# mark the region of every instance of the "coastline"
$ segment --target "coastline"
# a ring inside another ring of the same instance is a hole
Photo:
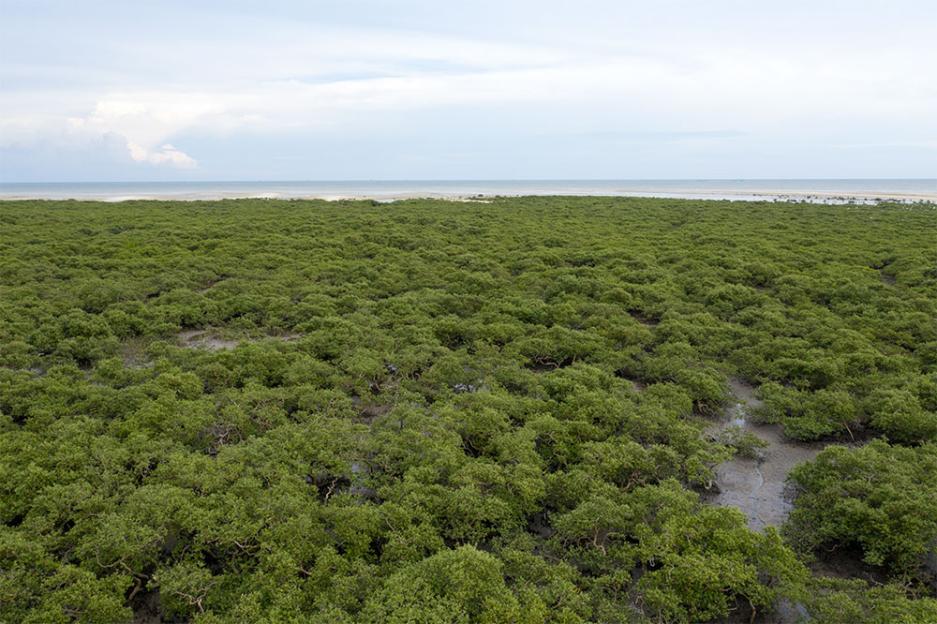
[[[485,201],[501,197],[568,196],[620,197],[759,202],[801,202],[826,204],[937,203],[937,184],[907,188],[875,188],[875,181],[869,181],[869,188],[838,188],[836,182],[797,185],[791,180],[786,189],[783,184],[761,186],[754,181],[720,185],[715,181],[703,181],[697,186],[690,181],[674,181],[657,185],[648,180],[646,184],[584,181],[516,182],[400,182],[383,183],[281,183],[123,184],[16,184],[0,185],[0,201],[25,201],[29,200],[122,202],[127,201],[215,201],[229,199],[312,200],[341,201],[368,200],[387,202],[415,199],[433,199],[455,201]]]
[[[161,194],[145,194],[115,197],[111,196],[51,197],[31,195],[11,196],[0,196],[0,202],[27,201],[77,201],[115,203],[138,201],[166,201],[189,202],[251,199],[272,200],[317,200],[333,202],[344,201],[375,201],[387,203],[418,199],[430,199],[443,201],[489,203],[496,198],[540,197],[554,196],[561,197],[617,197],[708,201],[764,202],[768,203],[796,202],[835,205],[892,203],[907,204],[937,204],[937,195],[904,194],[845,195],[837,193],[779,193],[737,194],[699,193],[695,194],[627,192],[614,194],[604,193],[545,193],[452,194],[434,193],[366,194],[334,195],[330,194],[313,194],[293,195],[272,193],[268,194]]]

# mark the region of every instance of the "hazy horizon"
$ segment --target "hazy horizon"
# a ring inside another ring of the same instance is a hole
[[[772,179],[750,180],[731,179],[641,180],[373,180],[268,181],[166,181],[100,182],[0,183],[0,200],[21,199],[74,199],[108,201],[143,199],[176,200],[210,200],[244,198],[287,199],[371,199],[385,201],[425,197],[461,199],[483,196],[602,196],[740,200],[745,201],[809,201],[825,203],[873,203],[879,201],[918,202],[937,202],[937,179]]]
[[[870,182],[879,181],[900,182],[904,181],[917,182],[937,182],[937,177],[843,177],[839,178],[817,177],[800,177],[792,178],[782,177],[746,178],[736,177],[714,178],[670,178],[666,177],[630,178],[443,178],[349,178],[320,179],[310,178],[253,179],[241,178],[183,180],[175,179],[75,180],[0,181],[0,185],[32,185],[133,184],[249,184],[253,183],[270,184],[303,183],[354,183],[453,182],[521,182],[527,183],[546,182],[802,182]]]

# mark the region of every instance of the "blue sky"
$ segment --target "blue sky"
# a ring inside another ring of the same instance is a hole
[[[201,1],[68,2],[0,0],[0,181],[669,178],[937,177],[937,1],[918,1],[616,1],[486,0],[435,2],[360,0],[289,2]]]

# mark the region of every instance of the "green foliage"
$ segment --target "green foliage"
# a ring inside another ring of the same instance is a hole
[[[806,603],[813,620],[819,624],[838,624],[844,622],[859,624],[927,624],[937,621],[937,600],[932,598],[914,599],[909,597],[904,587],[897,583],[880,586],[870,585],[859,580],[831,579],[821,579],[814,582]]]
[[[374,595],[365,607],[361,620],[367,622],[398,624],[417,622],[428,624],[446,622],[493,624],[500,622],[520,622],[532,624],[544,621],[544,607],[534,598],[535,604],[522,605],[506,585],[501,564],[497,558],[468,545],[454,550],[446,550],[404,568],[389,577],[382,590]]]
[[[797,439],[848,441],[888,437],[862,450],[832,449],[794,475],[802,491],[792,520],[792,542],[805,549],[860,547],[868,561],[926,594],[920,558],[934,536],[933,443],[937,437],[937,248],[933,206],[830,206],[547,196],[468,203],[416,200],[395,203],[247,200],[212,202],[3,202],[0,234],[0,622],[189,621],[204,624],[255,622],[697,622],[803,603],[818,620],[836,621],[837,609],[858,621],[928,621],[933,603],[891,585],[871,590],[814,579],[775,533],[753,534],[736,511],[707,507],[695,494],[729,452],[701,435],[702,418],[723,410],[730,375],[754,381],[764,402],[757,414]],[[740,435],[724,442],[740,453],[757,453],[758,441]]]
[[[925,411],[916,393],[903,389],[874,390],[866,400],[866,409],[870,416],[871,423],[891,438],[900,442],[912,442],[918,440],[930,440],[937,439],[937,413]]]
[[[885,566],[896,573],[912,576],[920,572],[924,560],[937,543],[937,448],[934,444],[913,448],[890,446],[882,441],[874,441],[860,448],[829,447],[813,462],[796,468],[790,477],[803,489],[790,520],[790,533],[804,548],[815,549],[825,546],[857,546],[862,550],[864,561],[874,566]]]
[[[768,443],[753,433],[749,432],[738,426],[729,426],[720,432],[716,440],[719,443],[731,448],[738,456],[746,458],[757,459],[762,456],[762,450],[768,447]]]

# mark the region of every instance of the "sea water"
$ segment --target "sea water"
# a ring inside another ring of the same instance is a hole
[[[774,179],[752,180],[469,180],[237,181],[111,182],[0,183],[0,199],[68,199],[114,201],[145,199],[209,200],[248,197],[273,198],[316,198],[329,199],[368,198],[385,201],[413,197],[466,198],[481,196],[562,195],[598,196],[634,196],[755,201],[814,201],[828,203],[874,202],[884,200],[937,202],[937,179]]]

